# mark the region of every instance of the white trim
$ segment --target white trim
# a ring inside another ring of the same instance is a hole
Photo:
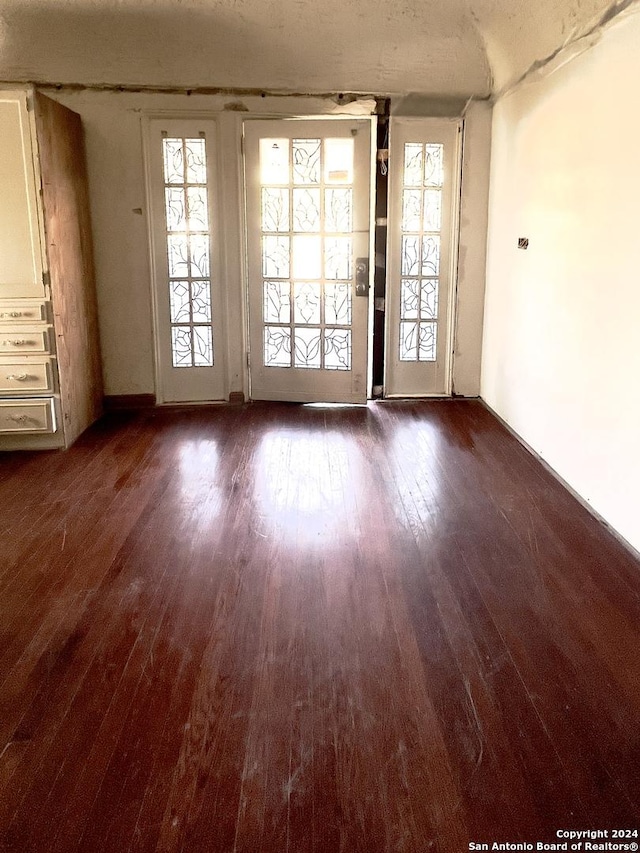
[[[153,214],[151,183],[152,178],[150,157],[151,143],[151,120],[157,116],[142,114],[141,121],[146,214],[146,219],[148,242],[148,253],[150,275],[148,285],[152,311],[152,354],[154,365],[154,390],[156,405],[163,405],[160,392],[161,384],[159,371],[158,342],[158,322],[157,289],[155,285],[156,277],[156,252],[155,237],[152,218]]]
[[[462,118],[457,121],[458,127],[455,156],[455,165],[452,192],[451,251],[448,325],[447,372],[447,395],[451,397],[453,390],[453,379],[455,356],[458,302],[458,285],[460,258],[460,220],[462,196],[462,172],[464,149],[465,127],[465,120]]]
[[[375,281],[376,259],[375,247],[376,231],[377,181],[378,161],[377,157],[378,143],[378,116],[372,116],[370,136],[371,145],[370,162],[370,183],[369,196],[370,202],[369,209],[370,213],[369,220],[369,280],[367,348],[366,393],[367,400],[373,399],[374,374],[373,356],[374,348],[375,304]]]

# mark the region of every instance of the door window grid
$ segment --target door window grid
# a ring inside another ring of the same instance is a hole
[[[353,139],[286,139],[269,139],[260,142],[264,361],[266,367],[289,367],[332,370],[351,370],[351,305],[353,194]]]
[[[442,216],[443,166],[444,145],[438,143],[405,143],[404,150],[401,232],[401,269],[399,357],[401,361],[436,362]]]
[[[207,159],[205,139],[201,137],[164,137],[162,141],[164,182],[166,236],[172,359],[173,367],[211,367],[214,363],[210,268],[210,234],[207,176]]]

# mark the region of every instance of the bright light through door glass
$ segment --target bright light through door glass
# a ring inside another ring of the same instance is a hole
[[[260,139],[260,160],[261,182],[263,186],[271,184],[282,185],[289,185],[289,139]]]
[[[293,238],[293,279],[319,279],[321,275],[321,236],[295,235]]]
[[[325,153],[324,176],[326,184],[351,184],[353,180],[354,146],[353,139],[343,139],[325,139]]]
[[[354,139],[350,138],[310,139],[305,138],[283,139],[260,139],[261,211],[263,290],[263,354],[265,367],[287,367],[321,370],[351,370],[352,316]]]
[[[442,217],[443,165],[444,146],[439,143],[405,143],[403,177],[401,228],[401,268],[399,357],[401,361],[437,361],[437,330]]]

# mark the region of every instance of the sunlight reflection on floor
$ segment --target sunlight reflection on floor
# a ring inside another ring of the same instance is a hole
[[[322,535],[326,544],[331,545],[327,535],[337,535],[345,525],[345,519],[356,511],[356,500],[361,474],[360,452],[355,442],[336,431],[308,432],[286,430],[266,435],[261,443],[258,454],[258,470],[255,487],[255,497],[259,511],[271,529],[275,528],[289,539],[300,543],[309,542]]]

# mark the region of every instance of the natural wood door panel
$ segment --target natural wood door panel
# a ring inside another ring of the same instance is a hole
[[[93,260],[93,249],[83,131],[80,116],[50,98],[35,92],[36,121],[42,177],[42,201],[45,219],[45,233],[56,333],[56,347],[59,373],[65,444],[69,445],[102,413],[102,379]]]

